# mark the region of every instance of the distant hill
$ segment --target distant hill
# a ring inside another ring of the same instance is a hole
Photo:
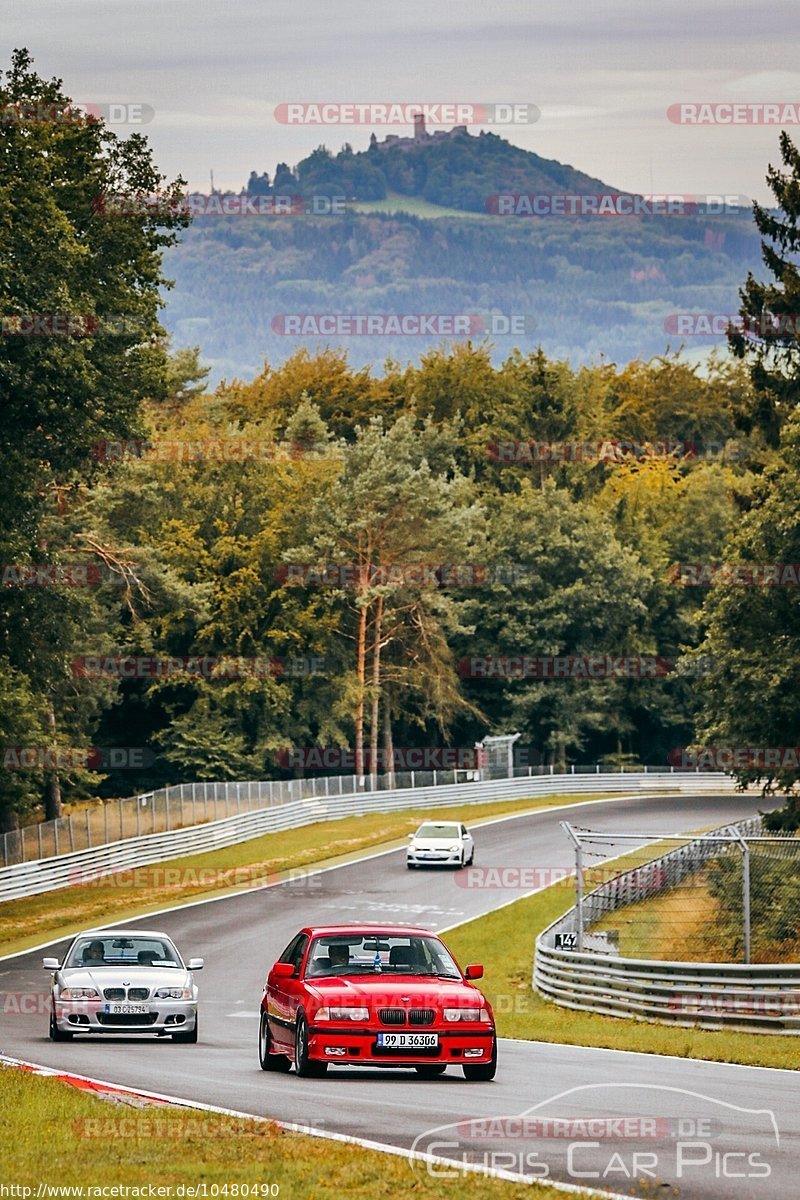
[[[493,134],[470,135],[458,129],[423,141],[389,138],[356,155],[348,146],[335,155],[320,147],[293,170],[280,163],[274,177],[252,174],[247,191],[343,197],[344,213],[334,216],[207,216],[196,219],[179,244],[165,254],[166,273],[175,279],[163,321],[178,346],[199,344],[214,380],[257,374],[266,358],[278,364],[302,345],[312,351],[327,344],[346,347],[353,365],[380,364],[388,357],[409,362],[445,338],[440,329],[417,334],[332,332],[313,318],[301,334],[290,334],[286,314],[466,314],[472,341],[490,337],[498,361],[517,347],[527,353],[541,345],[547,354],[580,363],[605,358],[622,363],[679,346],[677,314],[732,314],[738,311],[738,291],[749,270],[760,270],[759,240],[749,213],[735,215],[544,217],[529,219],[486,214],[486,198],[499,193],[608,193],[615,189],[572,168],[517,148]],[[685,337],[691,356],[726,342],[723,335]]]
[[[381,201],[392,193],[421,198],[433,204],[464,211],[485,212],[488,198],[499,193],[592,193],[612,191],[605,183],[567,165],[516,147],[497,135],[484,131],[474,137],[463,127],[405,138],[391,135],[379,142],[373,133],[369,150],[355,153],[348,144],[336,154],[321,146],[290,171],[286,164],[279,164],[272,181],[267,174],[252,172],[247,187],[248,192],[340,195],[351,201]]]

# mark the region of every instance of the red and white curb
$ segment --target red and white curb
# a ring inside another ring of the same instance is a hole
[[[566,1193],[588,1197],[607,1197],[611,1200],[631,1200],[623,1194],[551,1180],[534,1180],[522,1174],[478,1164],[458,1162],[445,1157],[408,1149],[357,1137],[286,1122],[267,1117],[154,1092],[144,1091],[27,1061],[0,1053],[0,1066],[58,1080],[83,1092],[94,1094],[100,1099],[132,1104],[143,1101],[154,1105],[187,1108],[277,1126],[286,1131],[338,1142],[400,1157],[412,1162],[426,1163],[449,1168],[451,1175],[468,1172],[528,1185],[534,1188],[543,1185]]]

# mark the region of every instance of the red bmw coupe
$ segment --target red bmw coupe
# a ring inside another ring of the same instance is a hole
[[[330,1064],[377,1067],[412,1067],[425,1078],[439,1076],[450,1066],[461,1067],[467,1080],[489,1081],[496,1072],[496,1034],[491,1006],[471,980],[483,977],[483,966],[469,965],[463,973],[441,940],[429,931],[417,927],[341,925],[302,928],[269,971],[262,998],[259,1031],[259,1057],[262,1070],[287,1072],[293,1062],[299,1076],[322,1076]]]

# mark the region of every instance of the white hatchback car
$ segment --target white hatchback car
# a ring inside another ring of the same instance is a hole
[[[462,823],[430,820],[423,823],[414,834],[409,835],[410,843],[407,852],[407,867],[411,869],[424,865],[447,865],[461,867],[472,864],[474,857],[474,844],[472,835]]]
[[[84,932],[75,938],[61,963],[55,958],[43,958],[43,968],[53,971],[51,994],[50,1038],[55,1041],[69,1040],[76,1034],[153,1034],[170,1037],[177,1042],[196,1042],[198,1035],[197,999],[199,993],[192,974],[204,966],[203,958],[189,959],[185,964],[168,934],[141,930],[101,929]]]

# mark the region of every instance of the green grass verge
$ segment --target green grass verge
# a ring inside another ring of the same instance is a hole
[[[795,1037],[745,1033],[729,1030],[714,1031],[663,1025],[572,1010],[547,1001],[532,989],[531,982],[535,940],[540,932],[572,906],[574,899],[572,884],[554,886],[446,932],[445,940],[460,962],[483,962],[487,977],[479,984],[495,1008],[499,1035],[506,1037],[640,1052],[797,1070],[800,1065],[800,1042]],[[621,869],[639,863],[661,851],[653,847],[636,855],[629,855],[614,862]]]
[[[34,1198],[39,1185],[94,1187],[123,1185],[131,1188],[153,1186],[174,1189],[178,1185],[206,1184],[209,1197],[212,1185],[228,1186],[227,1197],[236,1196],[235,1186],[249,1185],[249,1197],[269,1196],[268,1184],[278,1185],[280,1200],[339,1200],[344,1195],[356,1200],[383,1200],[387,1196],[417,1196],[457,1200],[468,1189],[471,1200],[559,1200],[564,1194],[549,1186],[531,1187],[475,1175],[450,1180],[433,1177],[424,1166],[396,1156],[282,1130],[278,1125],[165,1106],[138,1108],[116,1105],[80,1092],[58,1080],[32,1076],[11,1068],[3,1068],[0,1083],[0,1126],[3,1130],[3,1183],[31,1188]]]
[[[405,810],[394,813],[375,813],[323,822],[293,830],[267,834],[227,848],[180,858],[130,871],[116,878],[107,877],[27,898],[0,903],[0,954],[12,953],[107,922],[124,920],[206,897],[262,884],[287,872],[331,866],[357,858],[369,850],[404,846],[407,834],[417,828],[424,815],[473,823],[513,813],[534,812],[545,807],[566,806],[599,798],[601,793],[585,795],[550,796],[429,810]],[[238,886],[232,886],[226,872],[238,871]]]

